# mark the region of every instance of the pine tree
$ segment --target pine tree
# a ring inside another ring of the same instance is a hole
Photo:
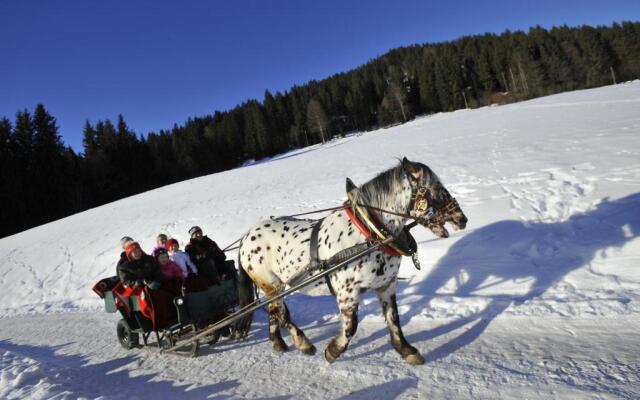
[[[584,26],[578,30],[577,38],[578,44],[582,50],[583,58],[583,67],[587,72],[585,86],[590,87],[611,83],[609,76],[610,68],[617,65],[617,61],[612,53],[608,44],[602,40],[601,36],[595,28]]]
[[[98,149],[97,132],[88,120],[86,120],[83,131],[83,149],[85,158],[92,158]]]
[[[10,163],[9,158],[11,154],[9,146],[9,142],[12,132],[12,128],[10,120],[4,117],[0,119],[0,171]]]
[[[11,141],[13,151],[20,168],[25,171],[29,170],[31,166],[32,155],[33,151],[34,129],[33,127],[30,113],[25,108],[25,110],[16,114],[16,119],[13,137]]]
[[[245,134],[245,152],[250,158],[259,159],[272,154],[272,146],[270,139],[266,121],[262,109],[257,101],[251,100],[246,104],[244,112],[244,118],[245,124],[244,128]]]
[[[17,113],[14,128],[13,134],[10,138],[9,145],[13,155],[13,179],[12,183],[14,202],[13,212],[16,230],[23,229],[36,223],[36,220],[30,210],[33,206],[35,195],[34,187],[31,183],[33,178],[32,160],[33,150],[33,140],[34,132],[30,113],[26,109]]]
[[[263,104],[264,106],[264,111],[263,113],[267,127],[268,136],[270,139],[270,145],[272,153],[284,151],[284,150],[288,149],[287,140],[287,126],[285,120],[287,115],[283,115],[283,111],[282,106],[278,104],[275,97],[266,89],[264,96]]]
[[[64,188],[66,187],[64,173],[64,161],[63,157],[64,147],[57,127],[55,118],[48,113],[42,104],[38,104],[35,109],[32,120],[34,129],[33,144],[32,184],[37,190],[32,211],[36,219],[43,221],[48,221],[63,215],[62,211],[65,207],[65,197]]]
[[[436,88],[440,102],[442,106],[443,110],[453,110],[465,107],[464,100],[462,92],[466,87],[463,82],[462,77],[463,72],[457,51],[453,46],[444,46],[439,47],[435,64],[435,76]]]
[[[422,53],[422,61],[418,76],[419,82],[419,88],[420,104],[422,112],[427,113],[434,113],[442,110],[435,83],[435,64],[434,60],[436,55],[433,47],[426,47]]]
[[[0,204],[3,204],[0,208],[0,237],[13,233],[16,222],[14,221],[15,199],[14,187],[13,185],[15,172],[13,165],[14,161],[12,152],[10,146],[10,142],[12,134],[12,128],[11,123],[8,119],[4,117],[0,119]]]
[[[620,62],[617,72],[620,77],[619,80],[624,81],[640,78],[640,23],[623,22],[620,28],[614,24],[611,34],[611,46]]]

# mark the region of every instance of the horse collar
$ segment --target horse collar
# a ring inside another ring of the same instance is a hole
[[[369,242],[376,240],[383,240],[390,235],[385,228],[379,226],[358,205],[350,201],[346,201],[344,204],[344,209],[347,216]],[[393,256],[407,255],[392,242],[388,245],[382,247],[381,250],[386,254]]]

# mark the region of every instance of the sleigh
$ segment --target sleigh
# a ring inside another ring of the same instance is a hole
[[[234,325],[212,331],[209,327],[219,322],[235,311],[238,305],[236,286],[236,279],[225,280],[213,285],[204,277],[190,276],[184,282],[174,281],[164,282],[158,290],[152,290],[146,287],[126,287],[115,277],[102,279],[93,286],[93,291],[104,301],[105,311],[109,313],[120,313],[121,318],[116,325],[117,338],[123,348],[130,349],[142,347],[185,356],[195,356],[201,344],[214,345],[222,334],[234,335]],[[207,335],[197,336],[203,331],[207,331]]]

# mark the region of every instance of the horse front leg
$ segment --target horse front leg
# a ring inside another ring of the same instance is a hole
[[[332,363],[346,350],[351,339],[354,335],[357,329],[358,321],[358,302],[349,301],[339,301],[338,302],[342,324],[341,325],[341,329],[336,337],[331,340],[324,353],[325,358],[328,362]]]
[[[424,364],[425,360],[419,353],[417,349],[409,344],[404,337],[400,324],[396,300],[395,289],[395,280],[385,287],[376,289],[377,295],[380,302],[385,319],[390,333],[392,346],[409,364],[416,365]]]

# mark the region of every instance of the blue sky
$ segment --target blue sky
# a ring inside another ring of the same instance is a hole
[[[0,0],[0,115],[14,119],[15,112],[24,108],[32,110],[39,101],[57,118],[64,141],[80,152],[84,120],[115,119],[119,112],[137,133],[146,133],[182,123],[190,116],[199,116],[230,108],[250,98],[262,99],[265,89],[275,92],[356,67],[397,46],[451,40],[464,35],[522,29],[537,25],[548,27],[556,25],[609,24],[614,21],[640,20],[640,0],[580,1],[454,1],[266,1],[170,1]]]

